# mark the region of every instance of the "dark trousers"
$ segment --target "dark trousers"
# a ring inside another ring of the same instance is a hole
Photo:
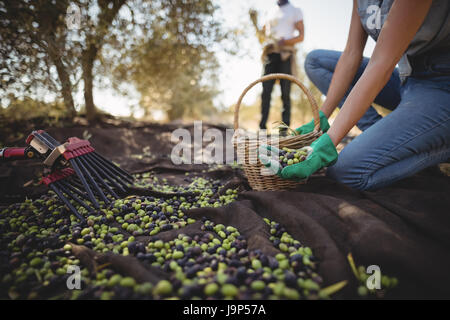
[[[280,54],[276,53],[268,54],[268,62],[264,68],[264,75],[275,73],[280,73],[291,74],[291,57],[284,61],[282,61]],[[262,109],[261,107],[262,115],[260,125],[260,129],[266,129],[266,123],[268,119],[270,107],[272,91],[276,80],[271,80],[263,82],[262,103]],[[288,80],[280,80],[281,91],[283,106],[282,117],[282,121],[288,125],[290,125],[290,120],[291,102],[290,98],[291,82]]]

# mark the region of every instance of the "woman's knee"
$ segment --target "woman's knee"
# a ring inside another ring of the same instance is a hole
[[[320,63],[321,59],[324,55],[325,50],[318,49],[310,52],[308,54],[305,59],[304,65],[305,69],[306,72],[309,77],[314,71],[316,69],[320,68]]]
[[[336,51],[324,50],[319,49],[311,51],[307,56],[304,63],[306,73],[311,82],[315,84],[323,94],[326,94],[332,78],[332,75],[334,71],[334,67],[337,62],[339,58],[340,53]]]
[[[353,157],[347,157],[344,155],[339,155],[338,161],[332,166],[327,169],[327,176],[333,179],[354,189],[359,190],[366,190],[370,189],[370,178],[371,174],[370,170],[363,169],[362,163],[357,159]]]

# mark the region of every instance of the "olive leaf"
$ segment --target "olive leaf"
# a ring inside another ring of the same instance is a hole
[[[274,127],[272,128],[276,129],[281,130],[279,129],[284,129],[288,132],[295,136],[300,135],[294,129],[290,128],[287,124],[282,121],[276,121],[274,122],[273,123]]]
[[[350,252],[347,256],[347,258],[349,262],[351,268],[357,280],[360,281],[360,277],[355,265],[353,257],[351,253]]]
[[[348,281],[346,280],[344,280],[329,286],[320,290],[320,295],[327,296],[333,295],[334,294],[339,291],[347,285]]]

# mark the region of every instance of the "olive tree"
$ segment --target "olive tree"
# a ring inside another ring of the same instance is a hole
[[[178,117],[190,108],[210,105],[214,92],[214,71],[217,65],[212,49],[216,43],[224,38],[220,23],[213,17],[217,8],[211,0],[35,0],[17,0],[13,1],[0,1],[0,94],[5,97],[12,93],[24,97],[32,91],[37,95],[57,92],[63,99],[68,115],[72,116],[76,113],[73,96],[77,90],[83,91],[87,120],[97,120],[98,112],[94,102],[94,86],[101,86],[102,80],[109,79],[108,83],[118,90],[122,84],[133,84],[142,96],[141,105],[151,107],[146,101],[150,99],[166,106],[170,118]],[[155,95],[165,99],[153,99]]]

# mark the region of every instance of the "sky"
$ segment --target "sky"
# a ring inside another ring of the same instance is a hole
[[[238,45],[238,56],[232,56],[222,51],[216,52],[221,67],[219,77],[219,85],[220,95],[216,98],[215,103],[218,107],[228,107],[234,104],[245,87],[261,76],[262,68],[260,57],[261,53],[261,46],[254,35],[253,28],[250,24],[248,13],[249,9],[257,10],[261,21],[269,9],[276,4],[276,0],[216,0],[220,7],[218,15],[224,21],[225,25],[231,27],[242,26],[248,30],[248,38]],[[350,21],[352,9],[352,0],[290,0],[291,4],[302,9],[304,17],[305,31],[305,41],[297,46],[298,52],[298,65],[303,65],[303,54],[315,49],[328,49],[342,51],[345,47]],[[101,108],[115,115],[129,116],[129,104],[136,105],[139,100],[121,97],[108,90],[96,90],[95,95],[95,103]],[[243,102],[252,104],[260,93],[260,88],[255,88],[249,92]],[[365,51],[365,56],[370,56],[374,47],[374,43],[370,38]]]

